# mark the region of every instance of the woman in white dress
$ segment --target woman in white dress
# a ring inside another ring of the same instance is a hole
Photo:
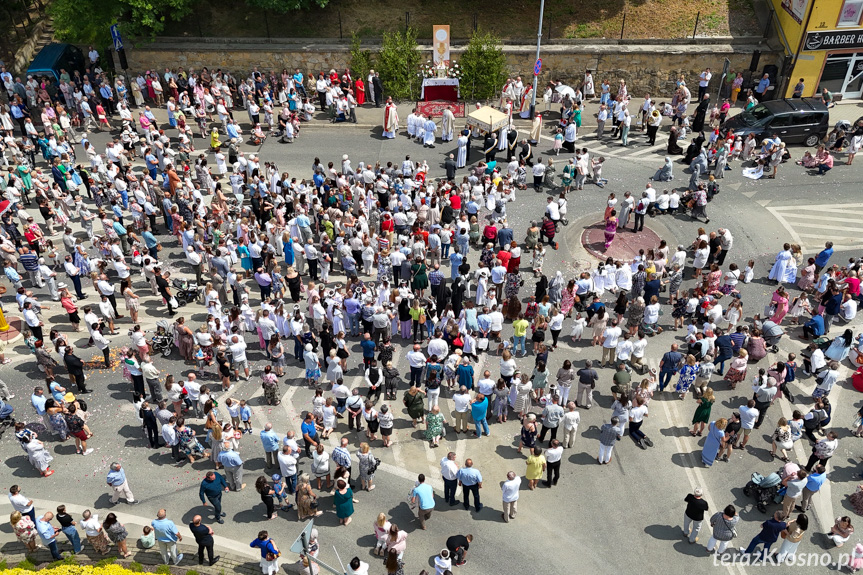
[[[22,443],[22,446],[27,453],[30,463],[39,471],[42,476],[46,477],[54,473],[49,467],[53,459],[52,455],[45,449],[44,444],[35,437],[35,435],[31,435],[28,443]]]
[[[785,281],[787,270],[790,264],[792,265],[793,256],[791,250],[791,246],[788,242],[783,245],[783,250],[778,253],[776,257],[775,262],[770,271],[768,279],[776,281],[778,283]]]
[[[796,244],[791,244],[791,254],[792,256],[787,265],[785,273],[782,281],[785,283],[796,283],[797,279],[797,274],[799,267],[803,262],[803,255],[801,247]]]
[[[595,91],[594,82],[591,71],[587,70],[585,74],[582,89],[583,95],[585,99],[593,99],[595,96]]]

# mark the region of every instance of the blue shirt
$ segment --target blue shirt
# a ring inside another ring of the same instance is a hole
[[[301,425],[301,432],[303,436],[308,435],[309,437],[314,439],[316,435],[316,427],[313,421],[311,422],[306,422],[304,421]]]
[[[482,402],[475,402],[471,404],[471,411],[473,419],[476,422],[486,419],[488,406],[488,398],[484,398]]]
[[[127,231],[125,227],[123,226],[118,222],[114,222],[113,224],[113,228],[115,232],[118,236],[126,235]]]
[[[280,444],[280,440],[279,435],[274,432],[275,431],[269,430],[271,431],[261,431],[260,436],[262,445],[266,453],[267,452],[274,452],[279,450]]]
[[[817,254],[815,261],[815,265],[823,268],[827,263],[833,254],[834,250],[832,247],[823,250]]]
[[[178,539],[178,531],[176,526],[173,521],[166,519],[157,519],[150,522],[154,530],[154,535],[157,541],[168,542],[176,542]]]
[[[469,390],[473,388],[474,371],[472,366],[463,364],[459,366],[456,370],[456,374],[458,379],[458,386],[465,386]]]
[[[39,416],[46,414],[45,404],[46,406],[46,399],[43,394],[42,396],[33,394],[31,397],[31,403]]]
[[[148,249],[152,250],[154,248],[158,245],[158,241],[152,233],[148,230],[143,232],[142,236]]]
[[[250,421],[251,417],[251,409],[247,406],[240,408],[240,413],[241,421]]]
[[[463,260],[463,256],[457,252],[452,252],[449,256],[450,261],[451,273],[451,279],[456,279],[458,276],[458,268],[461,264]]]
[[[482,482],[482,476],[479,471],[472,467],[466,467],[460,469],[457,474],[457,479],[465,486],[472,486]]]
[[[227,135],[231,138],[238,138],[239,136],[235,125],[231,123],[227,125]]]
[[[769,87],[770,83],[770,82],[769,78],[763,78],[759,81],[756,92],[763,93]]]
[[[116,471],[114,470],[110,471],[107,476],[107,483],[113,486],[117,487],[121,485],[126,482],[126,478],[124,470],[122,468]]]
[[[815,492],[819,490],[826,480],[826,473],[819,474],[817,473],[813,473],[808,476],[807,484],[806,484],[805,488],[811,491]]]
[[[679,364],[682,358],[683,357],[681,353],[674,351],[669,351],[664,354],[662,358],[662,362],[663,364],[661,370],[664,371],[676,371]]]
[[[825,331],[824,319],[822,315],[814,316],[804,324],[804,327],[809,327],[815,337],[824,335]]]
[[[226,467],[236,467],[241,466],[243,462],[239,454],[232,450],[224,450],[219,453],[218,457],[218,461]]]
[[[417,498],[421,509],[425,510],[429,509],[433,509],[435,505],[434,500],[433,488],[429,485],[425,483],[421,483],[412,490],[412,496]]]
[[[36,520],[35,525],[43,544],[48,545],[54,541],[56,536],[55,534],[54,527],[49,523],[42,520],[42,516]]]
[[[344,303],[346,311],[349,315],[354,315],[360,312],[360,302],[352,297],[345,300]]]
[[[369,339],[370,340],[362,340],[361,345],[363,352],[363,358],[373,358],[375,350],[376,345],[373,340]]]

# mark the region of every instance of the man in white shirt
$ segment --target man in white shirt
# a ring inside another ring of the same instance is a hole
[[[297,460],[299,453],[299,449],[294,449],[288,445],[284,445],[277,457],[281,475],[286,480],[286,488],[289,494],[293,494],[296,489],[297,477],[298,473],[297,466]]]
[[[201,256],[196,251],[194,245],[188,245],[186,253],[186,260],[192,267],[195,272],[196,277],[196,281],[199,286],[203,285],[201,268],[202,260]]]
[[[613,367],[616,357],[616,350],[619,339],[622,333],[622,329],[618,327],[618,323],[615,318],[610,325],[603,331],[603,342],[602,367],[606,367],[606,361]]]
[[[630,334],[627,332],[622,333],[622,338],[619,338],[616,347],[616,360],[620,362],[625,362],[629,361],[634,347],[633,342],[630,341]]]
[[[707,91],[709,83],[712,77],[712,72],[711,74],[710,68],[706,68],[699,76],[698,99],[699,103],[702,100],[704,95]]]
[[[555,224],[556,227],[560,219],[559,205],[553,197],[549,196],[547,199],[546,213],[549,217]]]
[[[426,363],[426,356],[421,352],[421,348],[420,344],[416,343],[411,351],[406,354],[410,367],[410,383],[411,387],[420,386],[422,382],[422,373]]]
[[[841,307],[840,316],[846,321],[850,321],[854,319],[856,315],[858,308],[857,301],[849,295],[845,295],[846,298]],[[44,272],[43,275],[44,278]]]
[[[491,323],[490,334],[491,337],[499,341],[500,339],[500,333],[503,327],[504,317],[497,304],[495,305],[492,311],[488,314]]]
[[[428,342],[427,351],[429,357],[433,355],[437,357],[441,362],[448,354],[449,348],[447,343],[442,338],[442,334],[440,330],[436,330],[433,338]]]
[[[560,469],[562,457],[564,449],[560,442],[556,438],[550,441],[550,447],[546,450],[545,455],[547,466],[547,479],[542,483],[547,487],[557,486],[560,475]]]
[[[519,498],[519,491],[522,479],[513,471],[507,472],[507,480],[502,483],[502,492],[503,510],[502,517],[504,522],[508,522],[512,519],[514,519],[517,512],[517,502]]]
[[[265,342],[269,342],[272,336],[278,333],[276,325],[270,318],[270,314],[269,310],[264,310],[262,316],[258,322],[258,326],[261,330],[262,338],[263,336]],[[270,357],[269,351],[265,350],[268,358]]]
[[[640,373],[644,373],[645,366],[643,360],[648,341],[643,331],[639,330],[638,339],[634,342],[632,342],[632,355],[630,363],[634,369]]]
[[[450,452],[440,461],[441,473],[444,483],[444,499],[451,506],[456,506],[458,502],[455,497],[458,484],[457,474],[459,469],[458,463],[456,461],[456,453]]]
[[[188,394],[188,398],[192,403],[193,408],[195,412],[196,417],[200,418],[203,417],[203,407],[200,403],[200,393],[201,385],[196,380],[196,373],[190,373],[186,382],[182,383]]]
[[[569,448],[573,446],[576,438],[578,426],[580,422],[580,415],[576,408],[575,402],[570,401],[567,405],[567,411],[563,417],[562,424],[564,433],[563,438],[563,448]]]
[[[45,264],[44,258],[39,258],[39,274],[48,286],[51,297],[53,301],[59,301],[59,294],[56,279],[57,274],[55,271]]]
[[[470,411],[471,399],[466,386],[460,386],[457,392],[454,393],[452,398],[454,403],[455,408],[454,412],[455,418],[454,428],[457,434],[462,432],[467,433],[470,420]]]
[[[677,251],[675,252],[670,261],[668,267],[673,268],[674,265],[678,265],[682,269],[684,268],[686,260],[687,254],[685,250],[683,245],[678,245]]]
[[[533,181],[534,189],[538,192],[542,190],[543,179],[545,174],[546,166],[542,162],[542,157],[539,157],[535,163],[532,168]]]
[[[12,505],[14,510],[19,512],[23,515],[28,515],[35,523],[35,517],[34,502],[20,492],[18,485],[12,485],[9,490],[8,497]]]
[[[232,356],[232,364],[235,378],[239,379],[239,371],[242,367],[245,376],[245,380],[248,380],[250,375],[250,369],[246,354],[246,350],[247,344],[237,335],[232,335],[229,346]]]
[[[759,410],[755,407],[756,403],[754,399],[750,399],[746,405],[740,407],[739,410],[741,425],[741,429],[743,433],[743,438],[739,446],[741,450],[745,448],[759,415]]]

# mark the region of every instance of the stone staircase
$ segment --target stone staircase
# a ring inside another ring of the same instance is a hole
[[[55,37],[55,31],[53,25],[53,19],[46,15],[34,28],[28,39],[16,52],[14,61],[11,66],[13,70],[23,75],[30,63],[38,52],[45,46],[54,41]]]

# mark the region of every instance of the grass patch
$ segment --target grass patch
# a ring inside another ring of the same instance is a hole
[[[95,567],[99,568],[100,567],[105,567],[111,565],[112,565],[116,562],[116,558],[114,557],[108,557],[101,560],[95,564]]]
[[[28,559],[26,559],[16,565],[16,568],[21,570],[28,571],[37,571],[36,566]]]
[[[141,563],[137,562],[131,562],[128,567],[130,571],[139,573],[144,571],[143,565]]]
[[[162,564],[163,565],[160,565],[156,568],[155,573],[163,575],[172,575],[171,571],[170,566]]]
[[[433,24],[449,22],[452,36],[457,41],[471,37],[475,25],[506,40],[532,40],[536,37],[540,4],[486,0],[376,0],[372,5],[362,0],[332,0],[327,7],[285,14],[267,13],[242,7],[243,16],[237,16],[237,0],[201,0],[190,16],[180,21],[166,23],[164,36],[247,37],[262,38],[268,28],[272,37],[337,38],[341,29],[343,39],[349,40],[353,34],[365,38],[380,38],[384,32],[404,30],[407,15],[419,38],[430,38]],[[696,13],[703,12],[698,35],[750,35],[759,32],[751,0],[598,0],[588,3],[575,3],[570,0],[546,0],[542,34],[554,38],[619,38],[624,9],[626,13],[625,39],[691,37]]]

